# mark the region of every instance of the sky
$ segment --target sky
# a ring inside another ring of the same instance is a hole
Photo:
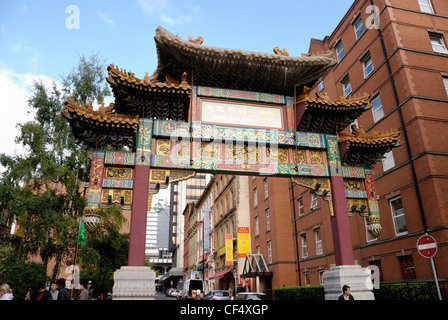
[[[278,0],[274,1],[258,0],[228,0],[220,2],[212,0],[132,0],[124,1],[108,0],[83,1],[69,0],[0,0],[0,107],[2,112],[0,118],[0,153],[11,155],[22,152],[13,140],[19,133],[15,124],[33,120],[33,113],[29,114],[27,101],[30,96],[33,82],[40,79],[49,87],[53,81],[60,81],[60,76],[69,73],[77,63],[80,55],[89,56],[96,53],[107,65],[112,64],[135,73],[136,77],[143,78],[145,72],[152,74],[157,66],[157,56],[154,38],[156,27],[161,26],[170,32],[187,40],[189,35],[204,38],[203,45],[241,50],[271,53],[274,47],[287,48],[290,56],[297,56],[308,51],[311,38],[322,39],[333,31],[355,0]],[[106,100],[112,102],[113,96]]]

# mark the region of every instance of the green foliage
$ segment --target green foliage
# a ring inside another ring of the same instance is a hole
[[[85,151],[76,143],[68,123],[61,114],[65,107],[64,102],[70,97],[81,103],[102,102],[109,93],[105,79],[105,65],[99,61],[97,54],[91,57],[81,56],[78,64],[69,75],[62,77],[62,88],[55,82],[47,88],[43,82],[35,82],[28,104],[35,113],[34,120],[18,125],[20,132],[15,141],[23,147],[23,153],[14,155],[0,154],[0,165],[4,168],[0,178],[0,210],[7,211],[9,220],[28,216],[19,225],[25,225],[25,229],[19,264],[27,260],[30,255],[40,255],[45,270],[49,261],[54,258],[56,262],[51,278],[55,277],[63,260],[72,260],[76,244],[79,221],[86,203],[79,184],[88,180],[90,162]],[[112,236],[112,245],[116,248],[120,247],[121,243]],[[119,214],[115,213],[115,219],[110,219],[111,223],[116,222],[121,226]],[[114,232],[120,228],[108,226]]]
[[[324,300],[325,298],[324,294],[324,290],[322,286],[304,286],[300,287],[283,287],[274,289],[274,299],[279,300]]]
[[[438,300],[438,297],[435,284],[432,282],[407,282],[405,283],[387,283],[381,284],[379,289],[374,289],[375,300],[395,300],[393,301],[402,300]]]

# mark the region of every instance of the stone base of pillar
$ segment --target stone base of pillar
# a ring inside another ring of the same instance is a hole
[[[113,300],[154,300],[153,296],[155,295],[155,282],[156,276],[155,272],[148,267],[124,266],[120,269],[116,270],[114,274]]]
[[[325,300],[338,300],[338,298],[342,293],[342,287],[347,284],[350,287],[351,293],[355,300],[375,300],[373,292],[372,293],[373,287],[371,279],[371,273],[370,269],[364,268],[358,265],[344,265],[340,266],[332,267],[330,269],[324,272],[323,276],[325,296]]]

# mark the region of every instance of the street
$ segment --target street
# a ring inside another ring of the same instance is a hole
[[[161,292],[156,292],[156,294],[154,296],[154,300],[171,300],[175,301],[177,299],[174,297],[169,297],[165,296],[165,294]]]

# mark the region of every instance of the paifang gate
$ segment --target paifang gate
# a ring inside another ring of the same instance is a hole
[[[369,94],[332,100],[323,92],[312,98],[309,94],[309,87],[335,64],[333,53],[292,57],[284,50],[274,49],[274,54],[269,54],[216,48],[202,45],[203,38],[184,40],[159,27],[155,37],[158,56],[158,68],[150,77],[147,72],[142,79],[113,65],[109,65],[107,80],[113,91],[116,102],[93,111],[92,106],[79,105],[73,100],[67,100],[64,115],[69,122],[76,139],[91,151],[92,165],[85,216],[100,215],[101,210],[116,202],[131,210],[130,241],[128,266],[143,266],[145,261],[146,214],[151,205],[151,195],[173,182],[190,178],[197,172],[290,177],[293,182],[309,188],[325,200],[330,209],[336,265],[353,265],[354,258],[347,212],[357,212],[366,218],[369,232],[376,237],[381,232],[380,217],[371,167],[382,155],[400,144],[398,131],[365,133],[362,129],[352,125],[352,135],[341,132],[371,106]]]

